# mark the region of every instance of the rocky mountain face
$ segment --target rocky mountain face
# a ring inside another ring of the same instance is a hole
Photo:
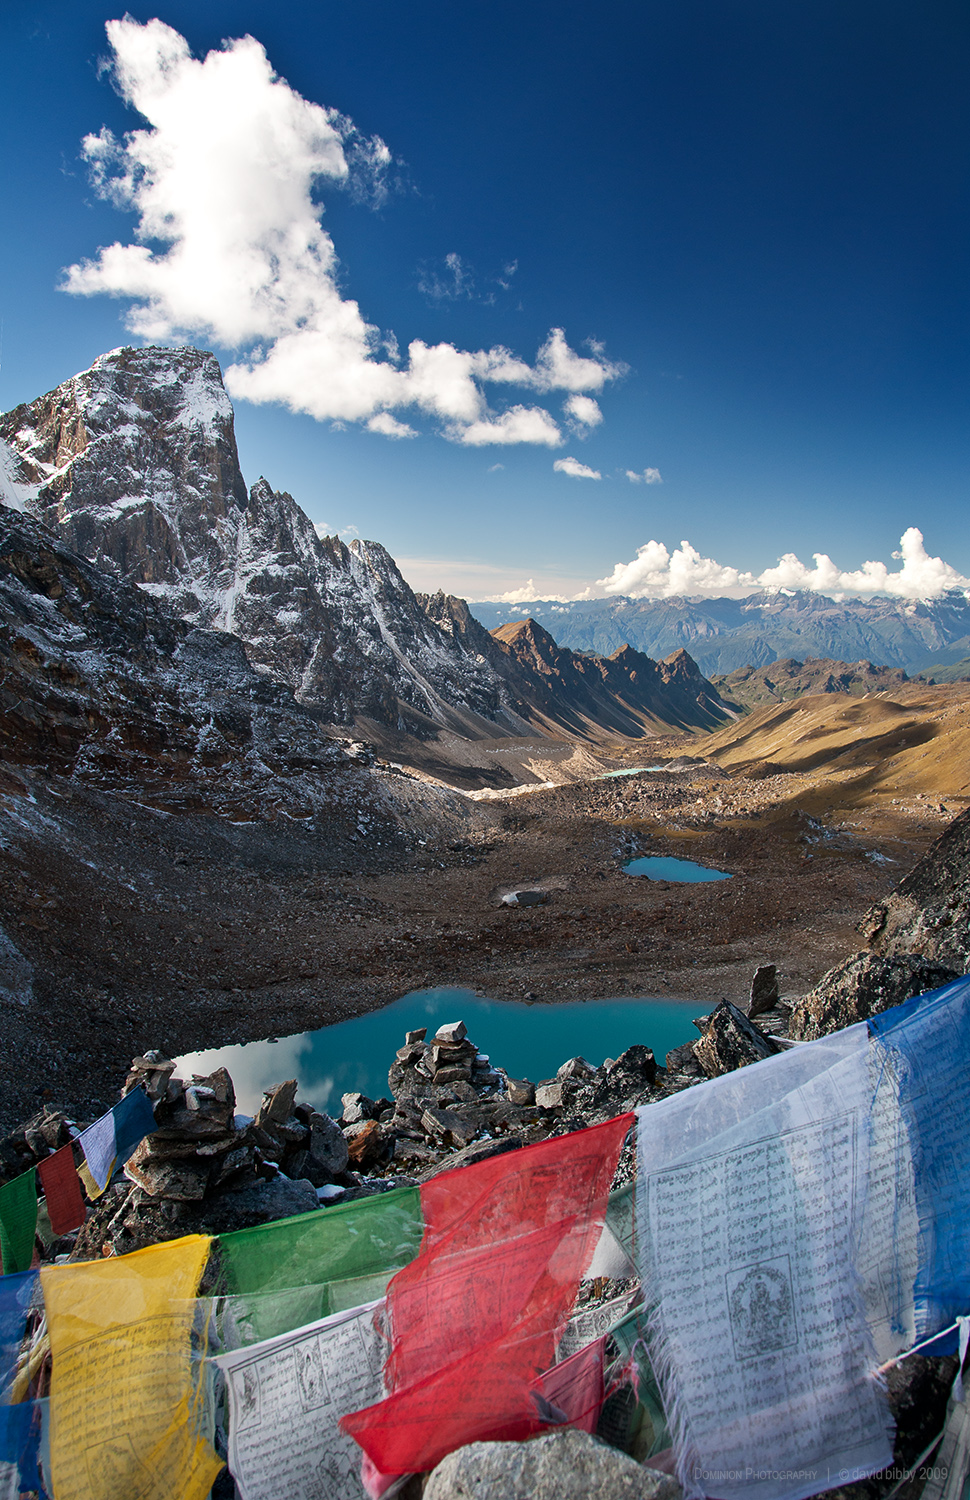
[[[215,356],[192,348],[115,350],[54,391],[1,417],[3,499],[54,529],[64,544],[112,576],[138,585],[186,621],[239,636],[255,668],[289,687],[300,701],[340,724],[362,717],[421,733],[440,725],[467,730],[484,718],[494,733],[522,732],[523,726],[508,714],[501,679],[460,637],[439,630],[421,608],[386,551],[377,544],[318,537],[311,522],[292,498],[260,479],[248,492],[240,470],[230,405]]]
[[[746,666],[761,667],[786,657],[816,657],[851,663],[861,660],[902,668],[909,673],[960,660],[970,654],[970,601],[958,590],[933,601],[878,599],[837,601],[815,593],[773,594],[763,591],[742,599],[675,598],[542,601],[519,607],[515,612],[532,617],[573,650],[610,654],[624,644],[659,659],[680,648],[687,649],[705,675],[728,674]],[[474,615],[489,629],[506,622],[510,606],[495,602],[474,603]]]
[[[857,697],[896,689],[909,680],[902,668],[878,667],[867,661],[849,663],[827,659],[809,659],[805,661],[786,658],[761,667],[747,666],[713,680],[711,684],[723,699],[743,712],[810,694],[842,693]]]
[[[625,645],[608,658],[590,653],[578,653],[559,645],[535,620],[530,619],[497,627],[491,634],[513,664],[517,709],[534,723],[561,726],[578,735],[597,730],[634,737],[665,727],[720,727],[730,715],[712,685],[705,680],[686,651],[675,652],[668,660],[659,663]]]
[[[112,577],[137,586],[187,623],[237,636],[256,671],[290,689],[298,701],[337,725],[362,721],[422,737],[446,728],[471,738],[532,734],[539,725],[588,737],[590,725],[639,736],[645,724],[696,729],[717,723],[716,695],[681,669],[659,669],[641,657],[626,670],[618,659],[598,668],[592,657],[552,678],[543,663],[494,643],[460,600],[414,595],[383,546],[320,536],[293,498],[261,479],[248,490],[240,470],[230,405],[214,355],[184,348],[117,349],[49,394],[0,417],[0,500],[52,529],[62,544]],[[639,702],[650,679],[649,709]]]
[[[870,1016],[966,974],[970,968],[970,808],[953,821],[914,868],[885,899],[872,906],[859,927],[868,947],[828,972],[816,988],[799,1002],[792,1014],[790,1035],[797,1039],[813,1039]]]
[[[330,815],[346,797],[344,772],[353,764],[345,749],[323,731],[319,715],[297,703],[288,690],[253,670],[239,641],[231,635],[191,626],[133,586],[113,578],[61,545],[45,526],[0,507],[0,748],[5,766],[42,770],[172,811],[207,809],[238,820],[285,810],[290,817],[311,817],[325,808]]]

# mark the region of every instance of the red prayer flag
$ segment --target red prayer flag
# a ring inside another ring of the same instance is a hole
[[[606,1339],[605,1335],[548,1370],[535,1381],[535,1388],[546,1402],[559,1413],[558,1420],[591,1434],[595,1433],[605,1399],[604,1366]]]
[[[86,1210],[71,1145],[68,1144],[40,1162],[37,1169],[46,1200],[49,1219],[55,1235],[63,1235],[83,1224],[85,1220]]]
[[[384,1369],[388,1398],[341,1421],[383,1476],[429,1470],[456,1447],[478,1440],[521,1440],[549,1426],[534,1395],[536,1378],[546,1371],[601,1233],[610,1188],[620,1150],[635,1116],[628,1114],[600,1125],[438,1176],[420,1189],[425,1232],[420,1255],[392,1279],[386,1296],[391,1349]]]

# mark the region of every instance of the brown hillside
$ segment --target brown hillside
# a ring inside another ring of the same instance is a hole
[[[902,668],[876,666],[865,660],[852,663],[826,658],[811,658],[804,660],[785,658],[763,666],[745,666],[725,675],[712,678],[712,684],[725,702],[746,711],[814,694],[842,693],[857,697],[884,691],[895,692],[910,679]]]
[[[842,806],[867,806],[890,798],[915,797],[970,799],[970,683],[936,686],[914,682],[901,685],[897,691],[857,699],[846,694],[814,694],[780,706],[762,708],[741,722],[698,741],[695,751],[737,775],[761,777],[790,773],[816,773],[810,779],[820,792],[827,784]]]

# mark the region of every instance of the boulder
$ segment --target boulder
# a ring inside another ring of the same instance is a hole
[[[347,1126],[344,1133],[348,1148],[349,1162],[354,1170],[365,1171],[377,1162],[384,1150],[385,1143],[378,1123],[371,1119]]]
[[[284,1124],[293,1113],[298,1084],[296,1080],[287,1080],[264,1094],[262,1103],[255,1117],[255,1123],[261,1127],[267,1123]]]
[[[509,1104],[520,1106],[530,1106],[535,1105],[536,1097],[535,1085],[528,1080],[521,1080],[508,1077],[506,1091]]]
[[[345,1125],[349,1125],[373,1119],[375,1115],[375,1102],[358,1091],[345,1093],[341,1096],[342,1112],[342,1118]]]
[[[561,1081],[574,1078],[580,1080],[585,1080],[594,1076],[596,1070],[581,1056],[575,1056],[560,1066],[556,1075],[557,1079]]]
[[[420,1174],[419,1181],[424,1182],[444,1172],[472,1165],[499,1155],[521,1148],[523,1142],[519,1137],[507,1136],[500,1139],[476,1141],[459,1151],[451,1153]]]
[[[478,1442],[459,1449],[447,1456],[433,1471],[424,1490],[423,1500],[523,1500],[623,1500],[680,1500],[681,1488],[670,1476],[641,1466],[625,1454],[580,1431],[568,1428],[524,1442]]]
[[[348,1145],[338,1125],[328,1115],[314,1111],[310,1117],[310,1138],[307,1148],[307,1158],[303,1169],[306,1177],[316,1187],[324,1186],[346,1169],[349,1158]]]
[[[463,1147],[475,1139],[483,1126],[483,1117],[476,1110],[464,1108],[460,1111],[433,1105],[429,1105],[423,1112],[421,1118],[422,1127],[428,1135],[441,1141],[447,1146]]]
[[[445,1023],[438,1027],[435,1036],[435,1041],[456,1044],[465,1040],[467,1036],[467,1029],[464,1022],[459,1020],[453,1023]]]
[[[501,898],[503,904],[510,906],[528,907],[548,903],[548,894],[543,890],[517,890],[508,893]]]
[[[700,1075],[702,1071],[694,1053],[695,1042],[688,1042],[668,1051],[666,1055],[666,1067],[668,1074],[682,1073],[693,1076]]]
[[[178,1084],[173,1092],[167,1091],[164,1099],[155,1106],[155,1116],[160,1140],[173,1135],[201,1139],[222,1136],[232,1132],[234,1127],[235,1097],[231,1077],[225,1068],[219,1068],[209,1075],[195,1075],[189,1085]]]
[[[955,971],[918,955],[901,954],[893,956],[864,952],[855,954],[828,972],[817,987],[795,1005],[790,1018],[789,1036],[797,1040],[812,1040],[855,1023],[945,984],[958,976]]]
[[[205,1228],[211,1233],[224,1234],[237,1229],[270,1222],[319,1209],[320,1205],[314,1186],[307,1180],[294,1181],[282,1175],[278,1175],[268,1181],[249,1182],[236,1191],[228,1191],[203,1206]]]
[[[641,1044],[634,1044],[622,1053],[606,1070],[606,1078],[611,1087],[621,1086],[628,1081],[632,1089],[642,1090],[644,1086],[652,1087],[656,1080],[657,1066],[655,1056],[652,1049]]]
[[[774,1009],[779,998],[779,993],[776,964],[764,964],[757,968],[751,982],[750,998],[747,1013],[749,1019],[753,1019]]]
[[[541,1109],[549,1110],[562,1108],[564,1100],[564,1091],[563,1084],[559,1082],[547,1082],[535,1087],[535,1105]]]
[[[728,1001],[722,1001],[706,1020],[706,1028],[701,1039],[693,1045],[694,1056],[707,1076],[716,1077],[776,1054],[783,1049],[749,1020],[742,1011]]]

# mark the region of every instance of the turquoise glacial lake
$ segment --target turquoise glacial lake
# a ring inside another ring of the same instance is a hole
[[[659,999],[626,999],[548,1004],[492,1001],[463,989],[441,988],[411,993],[381,1010],[296,1036],[187,1054],[178,1060],[178,1073],[184,1077],[226,1066],[234,1080],[238,1110],[252,1115],[259,1106],[263,1090],[295,1076],[300,1084],[299,1097],[335,1115],[340,1113],[340,1095],[357,1089],[372,1098],[387,1096],[387,1072],[406,1031],[426,1026],[430,1035],[444,1022],[464,1020],[471,1041],[511,1075],[537,1081],[553,1076],[559,1065],[577,1053],[596,1066],[637,1042],[652,1047],[661,1066],[668,1050],[698,1036],[691,1019],[704,1012],[696,1002],[675,1002]]]
[[[644,876],[650,879],[681,883],[700,883],[724,880],[732,878],[731,874],[703,866],[695,862],[674,857],[646,856],[631,860],[623,865],[623,872],[636,876]]]

